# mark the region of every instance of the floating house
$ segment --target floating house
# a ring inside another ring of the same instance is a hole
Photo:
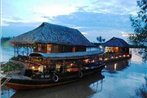
[[[105,53],[122,53],[125,54],[123,53],[129,54],[129,47],[128,43],[123,40],[124,39],[114,37],[112,38],[103,44],[103,45],[105,48]]]
[[[7,84],[7,86],[17,90],[28,89],[40,88],[54,86],[63,84],[71,82],[90,74],[98,72],[100,73],[103,68],[104,68],[104,64],[100,62],[99,63],[98,57],[99,59],[98,55],[102,52],[98,51],[86,51],[87,46],[88,47],[93,47],[94,45],[76,29],[71,28],[63,26],[52,24],[44,22],[38,27],[33,30],[26,33],[20,35],[14,38],[10,41],[11,43],[14,47],[14,51],[16,60],[19,61],[23,62],[24,65],[25,63],[25,71],[23,75],[22,74],[20,78],[12,78]]]
[[[94,45],[88,41],[87,38],[84,37],[79,30],[63,26],[52,24],[44,22],[38,27],[33,30],[23,34],[16,37],[11,40],[11,45],[12,43],[15,49],[15,54],[19,55],[21,48],[25,48],[23,50],[25,51],[27,55],[31,53],[29,52],[35,52],[48,53],[52,53],[69,52],[86,51],[86,47],[89,47]]]

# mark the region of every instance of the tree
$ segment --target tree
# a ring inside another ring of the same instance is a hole
[[[98,42],[99,41],[101,43],[106,41],[104,40],[106,39],[102,38],[102,36],[100,36],[96,38]]]
[[[131,16],[130,18],[132,25],[132,26],[134,30],[135,34],[134,34],[129,37],[130,41],[136,45],[142,45],[147,46],[147,0],[138,0],[137,3],[138,8],[139,6],[139,10],[136,16]]]

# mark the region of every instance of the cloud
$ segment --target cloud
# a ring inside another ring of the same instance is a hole
[[[110,1],[106,0],[96,0],[92,3],[91,7],[87,8],[87,10],[96,12],[101,13],[106,13],[115,14],[122,15],[126,15],[134,13],[136,13],[136,0],[127,0],[129,1],[123,0],[108,0]]]
[[[61,15],[67,15],[76,11],[76,8],[75,8],[71,6],[69,7],[68,5],[68,7],[63,5],[57,4],[56,5],[48,6],[41,6],[36,8],[36,6],[33,10],[33,12],[39,15],[43,15],[51,17]]]
[[[121,33],[123,37],[128,37],[132,34],[134,33],[132,32],[122,32],[124,31],[120,32]]]
[[[81,29],[91,28],[106,29],[114,29],[112,28],[121,29],[126,29],[124,30],[128,29],[129,31],[130,27],[130,24],[129,15],[120,15],[110,14],[106,14],[91,12],[82,11],[84,12],[79,11],[81,12],[77,12],[67,15],[63,15],[57,16],[52,18],[52,21],[57,23],[60,24],[66,25],[67,24],[71,26],[73,26],[77,27]]]
[[[68,15],[61,15],[54,17],[53,17],[51,21],[54,23],[71,27],[78,29],[82,32],[86,32],[87,33],[83,33],[88,39],[92,41],[96,41],[96,36],[103,36],[107,39],[111,38],[113,36],[118,37],[122,37],[126,39],[127,37],[122,34],[122,32],[132,32],[131,25],[129,17],[129,15],[125,15],[109,14],[105,14],[93,12],[81,11],[77,11],[79,12],[75,12]],[[46,18],[48,18],[47,16]]]
[[[70,1],[62,0],[56,3],[53,1],[42,2],[41,0],[36,1],[31,0],[29,4],[26,6],[24,6],[25,2],[27,2],[22,0],[17,2],[12,2],[4,1],[4,8],[2,20],[2,26],[5,27],[3,31],[9,34],[11,31],[16,32],[20,34],[19,32],[24,32],[28,30],[30,30],[39,25],[43,22],[50,22],[56,24],[72,27],[78,29],[89,39],[94,41],[96,37],[97,36],[102,35],[106,37],[106,38],[110,38],[112,36],[116,36],[127,37],[121,32],[132,32],[130,24],[129,15],[133,13],[136,13],[136,0],[127,0],[129,1],[123,0],[79,0],[72,0]],[[23,29],[24,26],[25,30],[21,30],[19,29]],[[13,28],[17,28],[18,29],[13,29]]]
[[[66,15],[62,15],[51,17],[45,16],[41,16],[41,18],[42,18],[48,22],[50,22],[56,24],[62,25],[74,28],[79,29],[89,40],[94,41],[96,40],[96,36],[103,36],[107,39],[108,39],[113,36],[119,36],[127,38],[121,33],[123,32],[131,32],[131,27],[129,17],[129,15],[123,15],[109,14],[105,14],[93,12],[89,12],[82,10],[84,11],[79,10],[79,11]],[[8,24],[14,28],[18,27],[19,25],[20,29],[24,27],[28,27],[28,28],[32,27],[32,29],[37,26],[41,24],[42,21],[26,21],[17,17],[10,17],[8,18],[3,20],[4,22]],[[26,32],[23,30],[19,32]],[[6,31],[8,32],[9,31],[5,29],[5,31]],[[28,30],[27,28],[24,30]],[[9,28],[10,30],[10,27]]]
[[[22,26],[27,25],[29,26],[33,24],[33,25],[36,24],[43,22],[49,22],[49,19],[47,19],[44,17],[35,17],[32,19],[25,19],[18,17],[5,17],[1,19],[2,21],[0,22],[2,22],[1,26],[12,26],[13,24],[13,26],[18,24],[18,26]]]
[[[88,33],[86,32],[80,32],[84,35],[88,35]]]
[[[55,1],[49,0],[51,1],[42,2],[42,0],[30,0],[30,1],[26,6],[26,1],[24,0],[19,1],[15,2],[15,0],[14,1],[10,1],[4,0],[2,3],[2,9],[3,13],[2,18],[6,18],[8,16],[14,17],[18,17],[24,19],[21,21],[26,20],[33,21],[33,22],[38,20],[41,21],[46,21],[41,17],[43,16],[47,17],[51,17],[63,15],[68,15],[72,13],[82,11],[99,13],[106,14],[111,14],[126,15],[137,12],[136,11],[136,0],[127,0],[129,1],[123,0],[89,0],[82,0],[84,1],[74,0],[69,1],[67,0],[62,0],[55,3]]]

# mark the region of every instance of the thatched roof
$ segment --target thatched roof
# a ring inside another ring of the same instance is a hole
[[[87,58],[93,56],[97,56],[103,52],[97,51],[87,51],[85,52],[73,52],[59,53],[45,53],[35,52],[30,54],[30,56],[40,56],[45,58],[49,58],[53,60],[59,60],[68,59],[72,59]]]
[[[128,43],[123,40],[124,39],[114,37],[112,38],[103,44],[103,46],[114,47],[129,47]]]
[[[89,46],[90,46],[94,45],[90,43],[87,38],[84,37],[79,30],[71,28],[58,25],[47,23],[45,22],[43,23],[38,27],[33,30],[26,33],[20,35],[12,39],[11,42],[17,44],[26,44],[43,43],[50,43],[57,44],[72,45]]]

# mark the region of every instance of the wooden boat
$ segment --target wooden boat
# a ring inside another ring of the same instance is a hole
[[[52,54],[34,53],[30,54],[29,59],[31,61],[27,61],[27,63],[30,62],[27,66],[28,67],[23,75],[21,74],[17,74],[11,75],[7,78],[9,78],[9,81],[5,84],[9,87],[16,90],[21,90],[36,89],[40,88],[51,87],[65,84],[73,82],[83,78],[84,77],[88,75],[90,75],[94,73],[101,73],[101,71],[104,67],[105,65],[101,62],[99,62],[97,58],[99,53],[100,52],[78,52],[74,53],[50,53]],[[47,64],[49,65],[44,65],[40,64],[43,63],[49,60],[51,61]],[[40,62],[37,66],[36,61],[40,59],[42,60]],[[31,59],[35,60],[35,63],[32,63]],[[5,79],[7,79],[6,77]]]

